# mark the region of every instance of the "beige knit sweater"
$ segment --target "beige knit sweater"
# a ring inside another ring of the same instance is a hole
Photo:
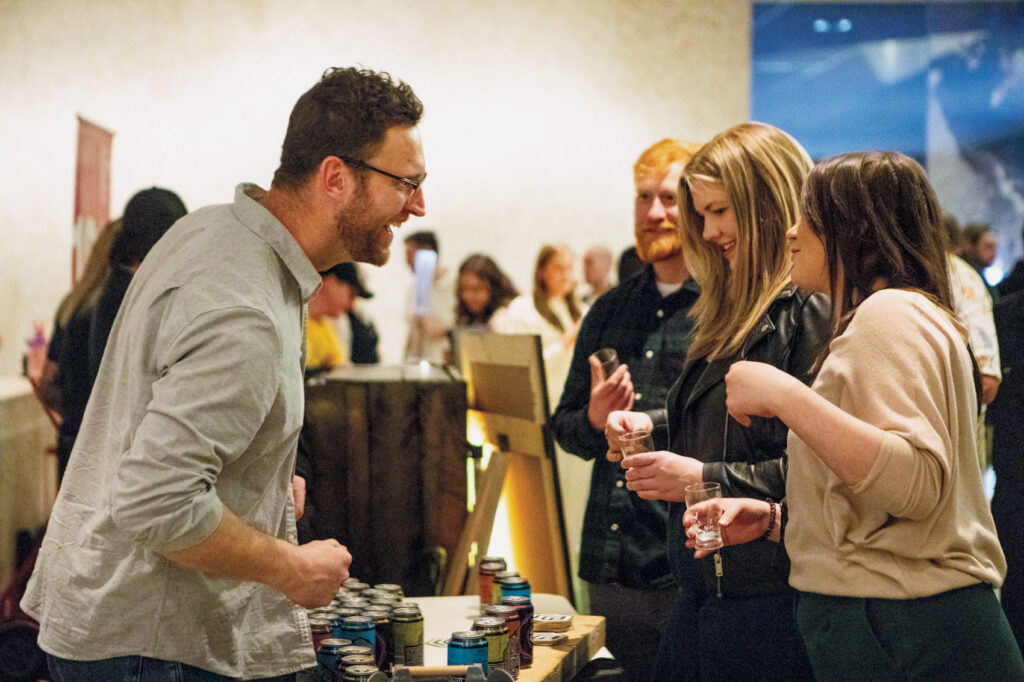
[[[830,353],[812,388],[841,409],[885,431],[878,457],[867,477],[855,486],[844,485],[807,445],[791,432],[788,441],[789,464],[787,486],[789,521],[784,542],[792,561],[790,584],[798,590],[832,595],[902,599],[927,596],[980,582],[1001,585],[1006,566],[983,490],[974,437],[977,403],[964,327],[919,292],[885,288],[863,301],[846,331],[832,342]]]

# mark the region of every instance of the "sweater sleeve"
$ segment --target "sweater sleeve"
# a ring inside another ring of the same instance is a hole
[[[860,306],[846,332],[834,341],[825,369],[831,374],[827,383],[834,385],[840,395],[828,397],[844,410],[886,432],[876,460],[866,478],[851,489],[867,504],[895,516],[915,520],[929,516],[942,497],[953,470],[956,446],[949,429],[956,424],[957,376],[951,363],[954,356],[967,350],[955,348],[956,340],[941,330],[938,317],[946,314],[917,293],[887,289],[871,296]],[[966,398],[973,401],[972,392]]]

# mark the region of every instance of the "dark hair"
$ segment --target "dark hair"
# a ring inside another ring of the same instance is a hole
[[[482,254],[473,254],[465,259],[459,268],[456,289],[457,302],[456,309],[456,325],[463,326],[487,323],[497,309],[507,305],[510,301],[518,295],[518,291],[509,278],[490,257]],[[487,282],[490,292],[490,296],[487,304],[481,313],[475,315],[462,301],[461,282],[462,274],[472,274]]]
[[[394,81],[388,73],[350,67],[327,69],[318,83],[300,97],[293,108],[282,147],[281,160],[272,182],[273,186],[295,188],[308,178],[326,157],[333,156],[362,160],[370,156],[383,141],[387,130],[395,126],[415,126],[422,116],[422,104],[409,86],[402,81]]]
[[[942,222],[945,229],[945,236],[947,241],[946,246],[946,251],[952,251],[956,249],[960,239],[960,229],[958,220],[954,215],[947,213],[943,213]]]
[[[543,281],[542,272],[546,265],[557,256],[566,253],[571,253],[566,245],[555,245],[544,244],[538,253],[534,274],[534,284],[533,299],[535,307],[540,315],[557,329],[562,332],[566,331],[561,321],[551,308],[548,295]],[[573,321],[579,320],[582,314],[575,290],[564,296],[571,317]]]
[[[839,155],[825,160],[814,167],[806,180],[801,197],[802,213],[811,229],[823,242],[829,273],[831,293],[837,316],[834,335],[840,334],[849,323],[850,313],[870,294],[881,279],[887,287],[919,290],[952,313],[953,306],[939,204],[923,168],[913,159],[895,152],[866,152]]]
[[[405,238],[403,243],[412,243],[419,249],[427,249],[439,254],[439,243],[435,232],[426,230],[411,233]]]
[[[618,282],[622,282],[643,269],[645,265],[644,261],[639,257],[636,246],[634,245],[628,247],[620,254],[618,262],[617,271]]]
[[[166,189],[153,187],[136,193],[127,203],[123,214],[121,231],[115,238],[110,250],[109,261],[111,267],[132,267],[141,263],[149,251],[172,225],[179,219],[187,214],[187,209],[178,194]]]
[[[983,235],[991,231],[990,225],[981,223],[970,223],[963,228],[960,234],[967,242],[973,246],[977,246],[978,243]]]

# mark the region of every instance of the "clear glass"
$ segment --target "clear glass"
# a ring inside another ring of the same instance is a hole
[[[715,503],[701,506],[696,515],[696,529],[695,548],[703,550],[717,550],[723,546],[719,522],[721,515],[721,507]],[[685,497],[687,509],[698,503],[722,498],[721,486],[717,483],[699,483],[685,487]]]

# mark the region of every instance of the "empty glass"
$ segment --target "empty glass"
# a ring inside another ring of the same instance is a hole
[[[606,380],[615,370],[619,365],[619,362],[616,351],[611,348],[603,348],[590,355],[596,358],[601,365],[604,376]]]
[[[696,513],[696,527],[695,548],[703,550],[716,550],[722,548],[723,544],[719,522],[721,515],[721,508],[717,503],[702,506]],[[685,488],[685,501],[688,508],[700,502],[708,500],[721,499],[722,495],[720,483],[699,483],[690,485]]]

